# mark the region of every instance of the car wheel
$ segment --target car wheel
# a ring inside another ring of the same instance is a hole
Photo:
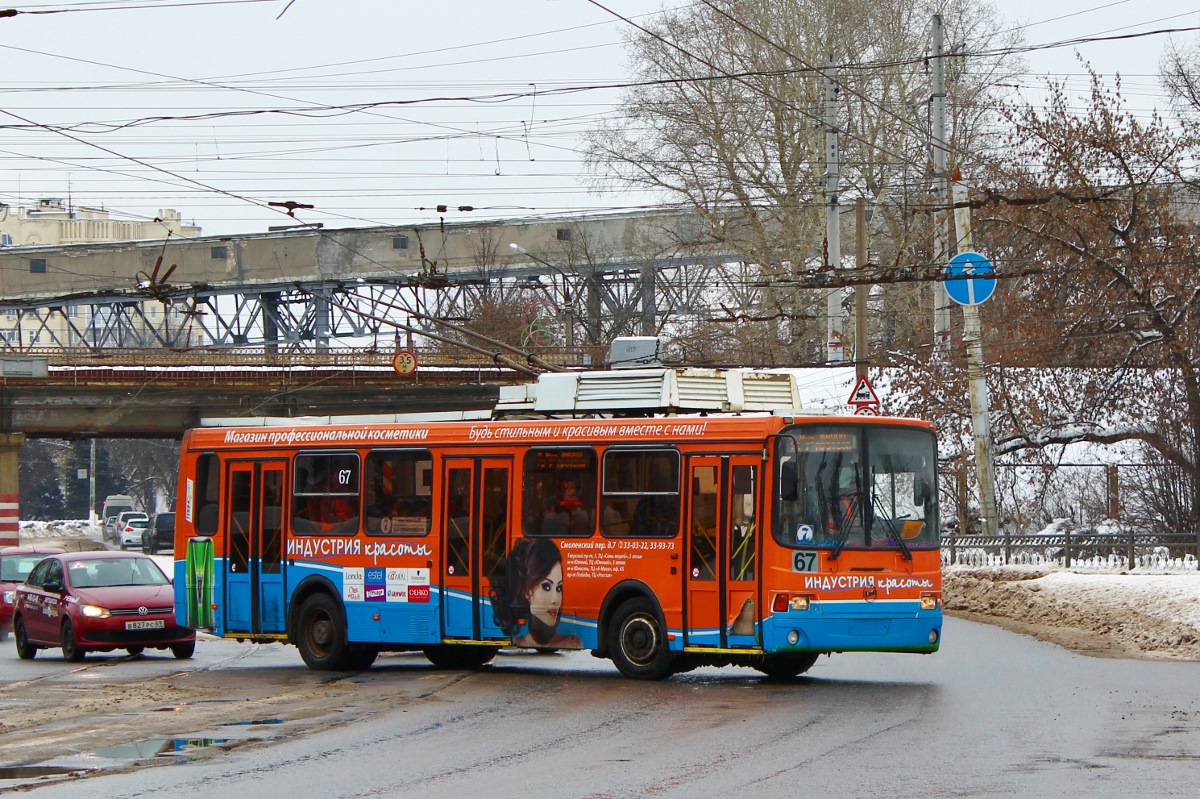
[[[173,645],[169,648],[176,659],[189,659],[194,655],[195,647],[195,640],[187,643]]]
[[[86,656],[86,651],[79,647],[77,638],[70,618],[63,621],[62,632],[62,640],[61,645],[64,659],[73,662],[79,662],[84,660]]]
[[[23,618],[17,617],[14,623],[14,637],[16,645],[17,654],[20,659],[27,660],[33,659],[37,655],[38,648],[30,643],[29,643]]]
[[[610,626],[608,647],[612,660],[622,674],[633,679],[660,680],[670,676],[673,672],[673,659],[655,605],[649,599],[639,597],[623,602],[614,615],[613,622]]]
[[[129,655],[134,657],[140,655],[144,652],[145,647],[141,646],[134,646],[132,647],[127,647],[126,650]]]

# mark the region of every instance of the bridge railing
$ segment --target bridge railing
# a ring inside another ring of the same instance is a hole
[[[321,350],[281,347],[277,349],[249,348],[201,348],[176,350],[157,348],[47,348],[6,349],[3,354],[45,359],[50,368],[100,368],[123,367],[175,368],[190,367],[240,367],[263,366],[274,368],[306,367],[317,368],[344,368],[349,367],[391,369],[395,350],[380,348],[332,348]],[[547,363],[565,368],[605,368],[609,355],[607,348],[598,346],[546,349],[535,354]],[[441,349],[415,348],[419,366],[452,368],[496,366],[496,360],[486,355],[467,351],[451,352]],[[519,357],[505,352],[507,356],[519,361]]]

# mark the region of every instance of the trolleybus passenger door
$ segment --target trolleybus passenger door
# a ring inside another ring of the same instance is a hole
[[[494,619],[489,596],[494,580],[503,579],[508,529],[511,463],[507,458],[447,458],[445,462],[443,538],[443,558],[441,580],[441,601],[444,638],[491,640],[507,638]]]
[[[227,632],[284,633],[283,533],[283,502],[286,468],[286,461],[264,462],[234,462],[229,467],[226,550],[224,554],[224,605]]]
[[[687,611],[685,625],[685,645],[691,646],[728,648],[757,646],[758,642],[759,539],[756,515],[758,478],[760,461],[756,456],[702,456],[689,459],[690,496],[687,526]]]

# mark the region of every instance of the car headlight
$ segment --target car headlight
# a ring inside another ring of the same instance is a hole
[[[15,590],[11,591],[7,591],[3,592],[3,602],[6,604],[11,605],[15,603]]]
[[[80,605],[80,611],[84,616],[94,618],[106,618],[111,616],[111,613],[108,609],[92,605]]]

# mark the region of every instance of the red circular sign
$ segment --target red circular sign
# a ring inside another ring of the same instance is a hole
[[[402,375],[412,374],[416,371],[418,364],[415,353],[408,351],[398,351],[393,358],[392,363],[396,372]]]

